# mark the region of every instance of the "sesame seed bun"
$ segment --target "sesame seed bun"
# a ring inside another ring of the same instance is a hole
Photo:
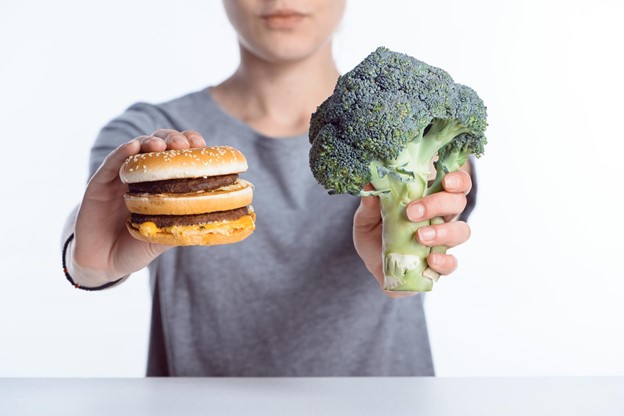
[[[160,152],[141,153],[128,158],[121,167],[119,175],[123,183],[134,183],[185,178],[197,178],[207,176],[214,176],[245,172],[248,168],[247,161],[241,152],[234,148],[226,146],[185,149],[181,150],[171,150]]]

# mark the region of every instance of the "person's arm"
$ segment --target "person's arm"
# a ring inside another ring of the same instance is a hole
[[[119,169],[126,158],[136,153],[205,146],[205,141],[198,133],[191,131],[180,132],[161,129],[150,135],[142,135],[119,145],[106,156],[88,182],[82,201],[77,209],[69,216],[63,231],[62,245],[64,257],[65,272],[77,286],[86,289],[101,288],[126,277],[130,274],[143,268],[170,247],[136,240],[128,232],[125,224],[129,214],[124,203],[123,194],[127,192],[127,186],[119,180]],[[94,153],[103,151],[119,136],[138,129],[136,125],[124,120],[119,120],[106,127],[94,146]],[[110,133],[114,130],[112,138],[105,136]]]
[[[110,153],[88,183],[82,201],[76,211],[68,219],[64,232],[63,249],[65,270],[77,286],[85,288],[98,288],[116,281],[145,266],[159,252],[149,253],[152,249],[136,244],[125,230],[125,222],[128,215],[122,196],[127,190],[126,186],[119,181],[118,171],[126,157],[137,153],[147,146],[147,140],[142,138],[121,145]],[[130,261],[126,256],[133,256],[134,260]]]
[[[124,276],[116,280],[110,281],[105,278],[100,278],[99,273],[93,273],[74,262],[74,245],[75,243],[74,236],[75,221],[79,206],[72,210],[65,223],[61,237],[61,250],[63,270],[68,281],[77,288],[81,288],[87,290],[100,290],[115,286],[125,280],[129,275]]]

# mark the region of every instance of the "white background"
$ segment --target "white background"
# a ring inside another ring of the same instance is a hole
[[[480,199],[471,221],[473,236],[467,244],[454,250],[461,263],[459,271],[441,281],[427,298],[427,311],[437,373],[442,376],[537,375],[624,375],[624,273],[622,269],[622,156],[624,152],[622,125],[624,8],[619,0],[504,0],[373,1],[351,0],[334,47],[340,70],[346,71],[381,44],[448,70],[455,79],[476,89],[489,106],[489,146],[478,164]],[[74,290],[65,282],[60,265],[60,234],[65,217],[80,198],[86,180],[88,150],[100,127],[135,101],[161,102],[223,80],[237,65],[236,39],[226,20],[219,1],[31,1],[3,0],[0,7],[0,161],[2,230],[0,244],[0,376],[143,376],[145,367],[150,304],[147,276],[143,271],[115,290],[95,294]]]

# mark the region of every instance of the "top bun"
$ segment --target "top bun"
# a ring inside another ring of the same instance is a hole
[[[210,147],[175,150],[170,150],[159,152],[142,153],[129,157],[124,163],[120,169],[119,175],[123,183],[134,183],[176,179],[234,174],[246,171],[248,167],[247,162],[243,154],[237,149],[227,146]]]

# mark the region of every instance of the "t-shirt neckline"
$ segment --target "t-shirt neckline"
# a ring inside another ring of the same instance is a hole
[[[274,137],[263,134],[242,121],[236,118],[223,109],[220,105],[214,98],[210,89],[214,87],[210,86],[205,88],[202,95],[206,97],[208,101],[224,119],[242,129],[247,130],[254,139],[264,144],[271,144],[280,146],[283,145],[294,145],[299,144],[301,140],[308,142],[308,133],[300,135],[279,137]]]

